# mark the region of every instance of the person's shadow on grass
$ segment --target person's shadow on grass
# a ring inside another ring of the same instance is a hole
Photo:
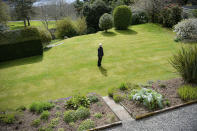
[[[100,66],[102,67],[99,67],[99,69],[102,75],[106,76],[107,78],[107,71],[104,67]]]

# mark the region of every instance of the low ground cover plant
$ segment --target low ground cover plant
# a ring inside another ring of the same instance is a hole
[[[95,112],[94,117],[99,119],[102,118],[102,114],[100,113],[96,113]]]
[[[113,100],[117,103],[121,102],[123,99],[123,97],[119,94],[114,94],[113,96]]]
[[[84,96],[77,95],[73,97],[66,101],[65,106],[65,108],[70,109],[74,109],[75,110],[79,108],[81,106],[85,107],[89,107],[90,103],[90,99],[89,101],[88,97]]]
[[[76,114],[74,110],[69,110],[65,112],[64,113],[64,120],[66,123],[75,122],[77,119]]]
[[[88,108],[82,107],[81,107],[77,109],[75,113],[76,113],[77,120],[78,119],[84,119],[90,116],[90,112]]]
[[[33,120],[31,125],[37,127],[39,126],[41,121],[39,120],[41,119],[37,119]]]
[[[87,96],[90,102],[91,103],[95,103],[99,101],[98,97],[95,95],[89,95]]]
[[[164,107],[163,102],[163,96],[155,91],[150,89],[142,88],[140,89],[131,91],[130,100],[137,101],[141,103],[146,107],[149,109],[153,110],[156,109],[160,108],[161,110]]]
[[[16,118],[14,114],[0,114],[0,123],[9,124],[13,124],[16,120]]]
[[[30,105],[29,110],[32,112],[41,113],[45,110],[49,110],[54,107],[54,104],[53,104],[49,102],[34,102]]]
[[[79,126],[77,130],[78,131],[82,131],[90,129],[95,127],[95,125],[94,121],[93,121],[89,119],[84,121],[79,125]]]
[[[121,83],[121,84],[118,88],[123,91],[127,90],[128,88],[126,84],[125,83]]]
[[[188,101],[189,100],[196,100],[197,98],[197,87],[193,87],[190,85],[185,85],[181,87],[178,89],[178,94],[182,100]]]
[[[43,111],[40,117],[40,119],[44,120],[48,120],[50,116],[50,112],[48,111]]]

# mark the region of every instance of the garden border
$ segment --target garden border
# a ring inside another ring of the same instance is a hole
[[[127,106],[126,108],[122,102],[120,102],[120,105],[124,107],[125,109],[131,116],[132,117],[136,120],[138,120],[148,117],[152,116],[156,114],[162,113],[163,112],[172,110],[178,108],[188,105],[194,104],[197,103],[197,100],[192,100],[194,101],[185,102],[187,103],[177,105],[167,108],[161,110],[155,111],[148,113],[143,114],[135,117],[128,109]]]

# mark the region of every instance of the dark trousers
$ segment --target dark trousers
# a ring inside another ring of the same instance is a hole
[[[98,64],[97,64],[100,68],[102,60],[102,56],[98,56]]]

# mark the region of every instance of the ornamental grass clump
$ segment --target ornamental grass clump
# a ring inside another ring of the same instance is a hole
[[[162,109],[164,107],[163,102],[163,96],[155,91],[154,91],[150,89],[142,88],[138,90],[132,90],[131,92],[130,99],[134,101],[137,101],[141,103],[146,107],[152,110],[159,108]]]
[[[179,50],[177,54],[174,54],[172,58],[170,60],[171,65],[173,66],[182,77],[184,80],[185,81],[189,83],[197,83],[197,46],[193,46],[191,47],[187,47],[183,48],[183,47]]]
[[[196,100],[197,98],[197,87],[193,87],[189,85],[185,85],[181,87],[178,89],[178,94],[182,100],[188,101],[189,100]]]

